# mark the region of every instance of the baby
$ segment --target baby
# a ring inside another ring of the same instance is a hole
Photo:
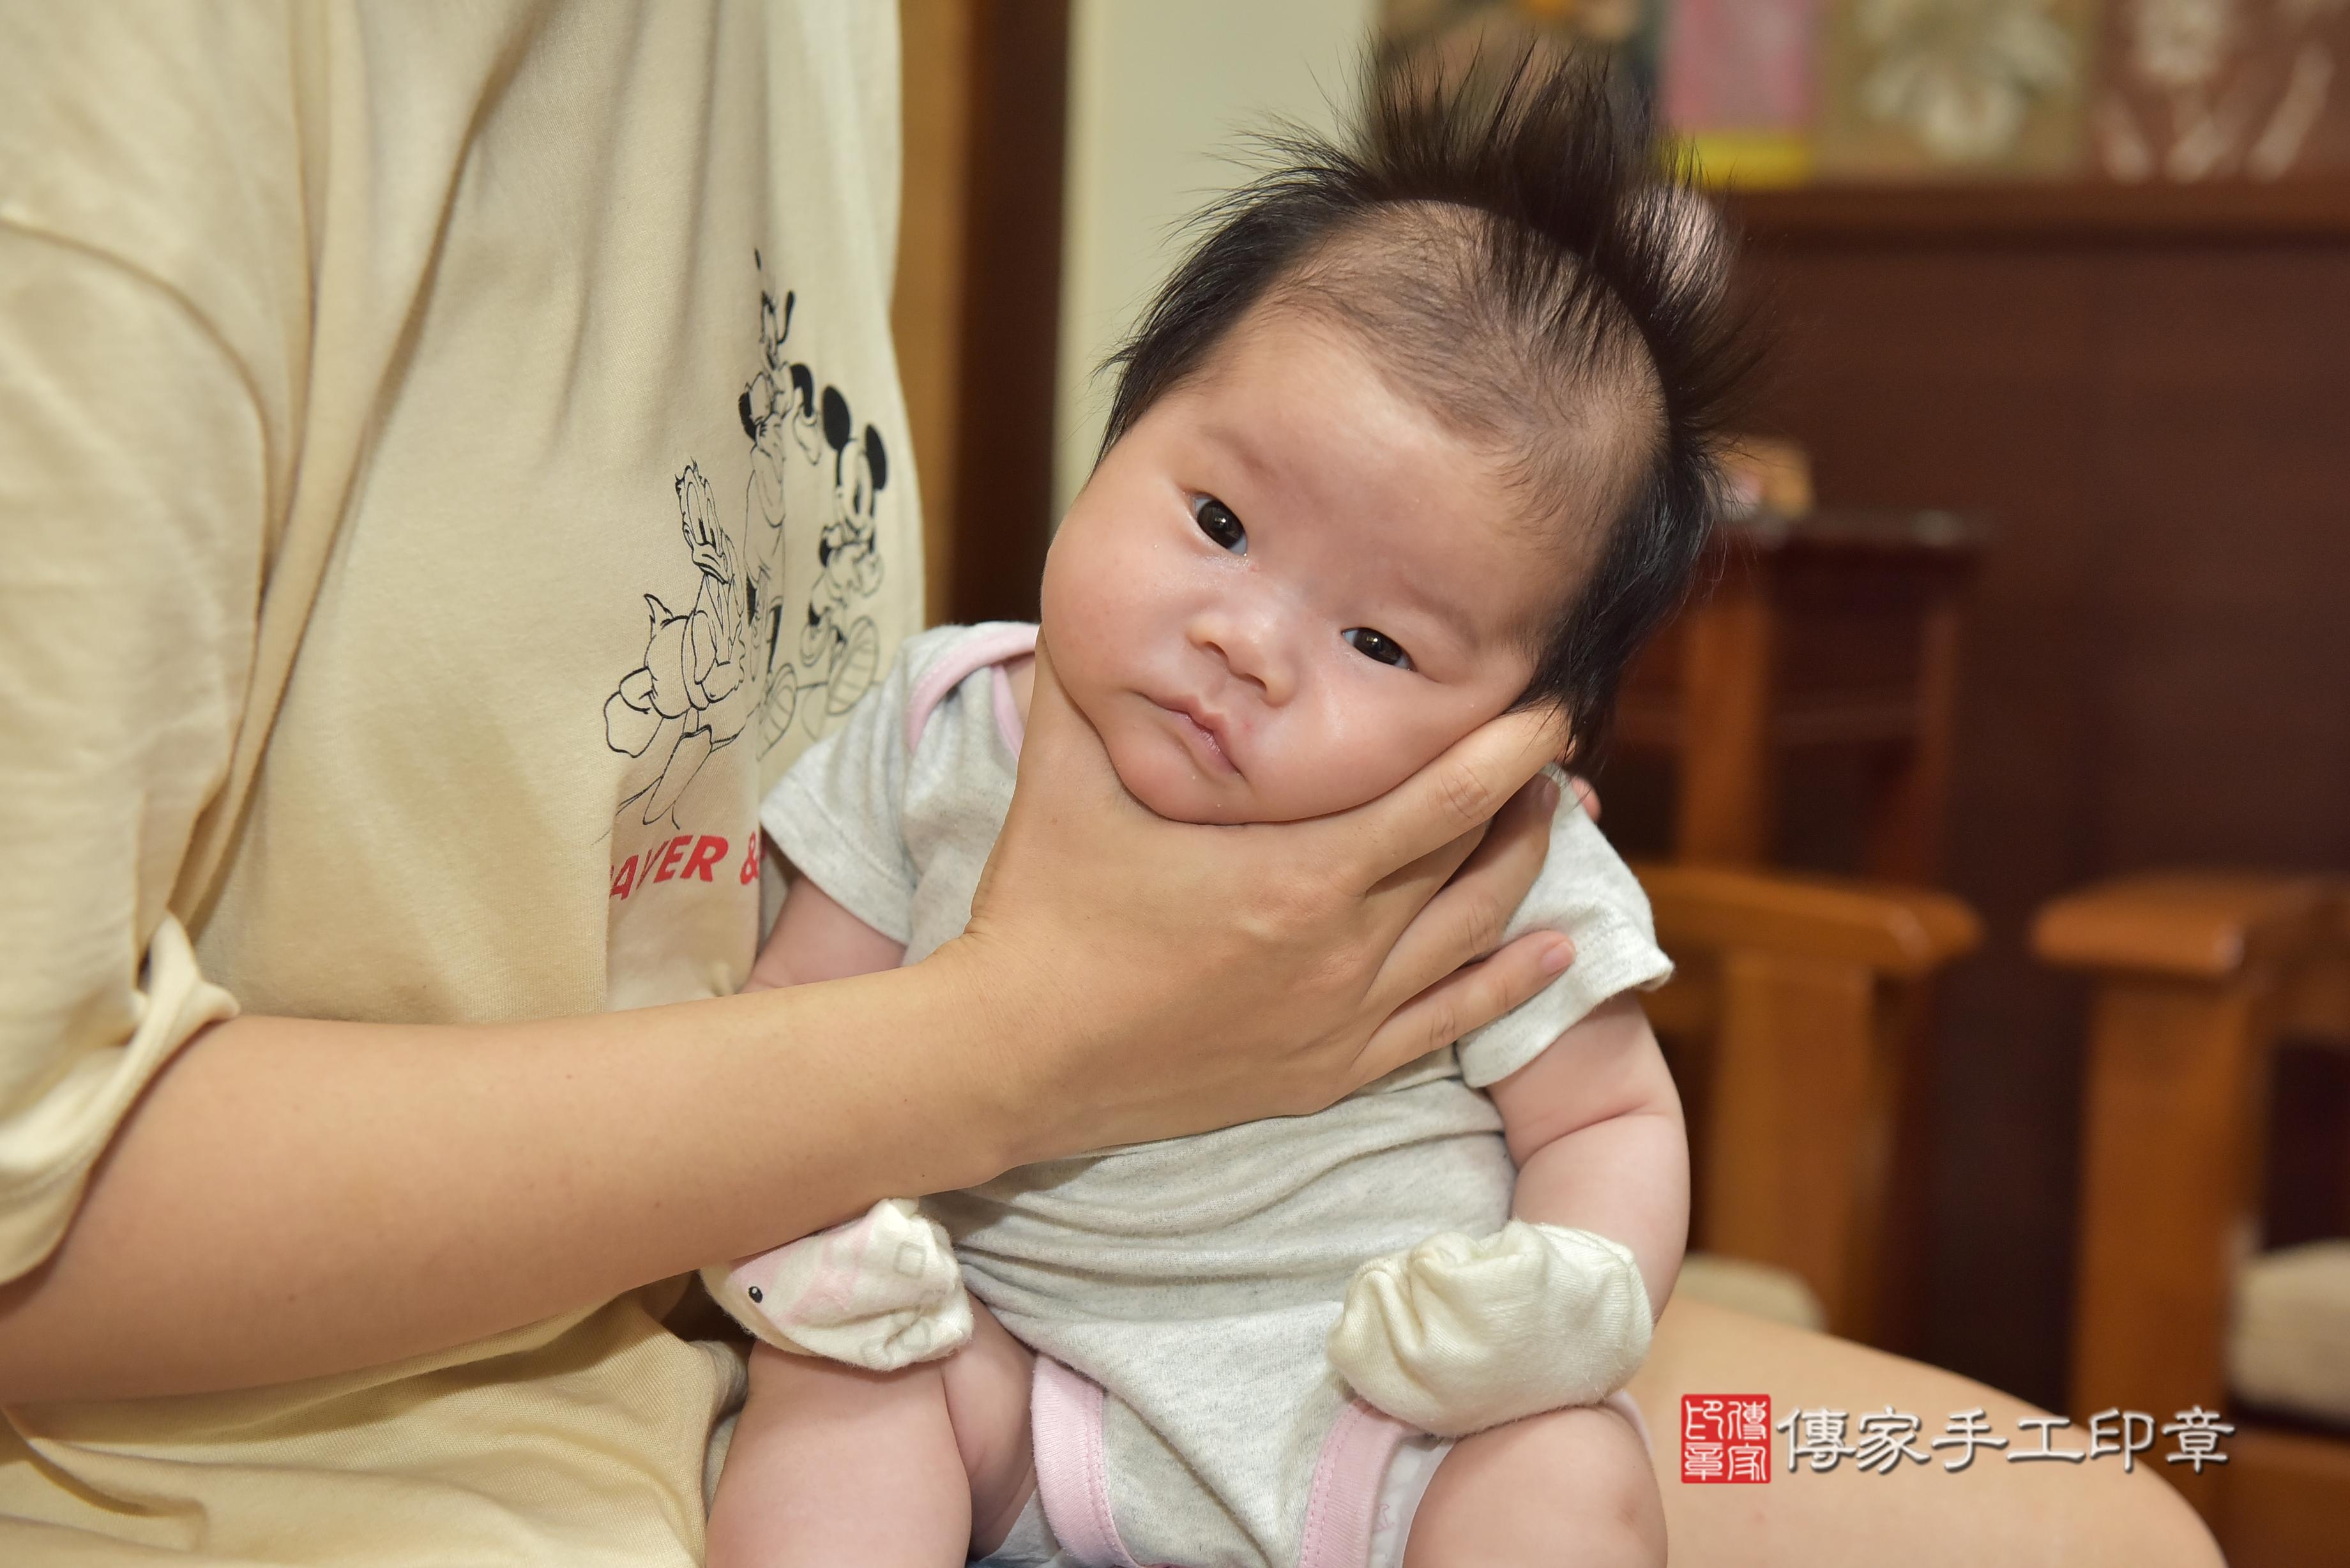
[[[1195,1568],[1663,1561],[1662,1514],[1638,1415],[1622,1394],[1679,1267],[1687,1220],[1687,1157],[1677,1096],[1633,993],[1669,974],[1637,885],[1569,794],[1556,812],[1547,865],[1510,929],[1566,931],[1577,959],[1534,1002],[1324,1112],[1024,1168],[976,1189],[909,1201],[705,1277],[761,1343],[710,1522],[712,1564],[1174,1564]],[[1524,64],[1503,81],[1384,87],[1350,146],[1284,139],[1282,167],[1225,201],[1126,349],[1102,459],[1055,537],[1042,589],[1051,677],[1099,736],[1125,788],[1162,816],[1200,823],[1280,822],[1343,810],[1380,794],[1513,704],[1559,703],[1580,747],[1602,726],[1625,664],[1682,592],[1712,514],[1718,418],[1738,360],[1714,233],[1657,160],[1645,120],[1582,63]],[[798,984],[915,961],[958,934],[1010,798],[1035,670],[1035,627],[937,628],[909,640],[884,683],[780,782],[762,817],[798,875],[751,983]]]

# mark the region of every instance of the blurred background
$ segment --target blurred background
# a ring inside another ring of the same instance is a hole
[[[1856,983],[1867,1034],[1853,1118],[1814,1128],[1791,1110],[1770,1137],[1829,1147],[1824,1192],[1862,1191],[1849,1278],[1804,1266],[1801,1191],[1743,1251],[1797,1264],[1833,1327],[1960,1370],[2058,1409],[2220,1407],[2273,1436],[2219,1489],[2179,1474],[2244,1561],[2343,1562],[2350,1533],[2350,0],[904,0],[907,148],[896,328],[927,503],[933,620],[1031,616],[1049,528],[1089,471],[1108,389],[1093,373],[1180,250],[1183,216],[1244,175],[1245,133],[1277,118],[1328,127],[1356,88],[1367,42],[1569,37],[1617,52],[1688,140],[1737,230],[1775,348],[1739,467],[1742,516],[1710,565],[1707,587],[1635,674],[1600,781],[1607,826],[1659,897],[1747,898],[1767,937],[1827,908],[1770,902],[1811,894],[1890,898],[1835,906],[1894,954]],[[1738,1174],[1700,1124],[1700,1242],[1731,1241]],[[1825,1104],[1800,1018],[1781,1009],[1770,1081]],[[1740,960],[1692,960],[1723,1038],[1772,1032],[1730,1002]],[[1734,1080],[1690,1083],[1696,1125]]]

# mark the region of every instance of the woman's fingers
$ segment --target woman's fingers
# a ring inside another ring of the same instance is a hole
[[[1478,828],[1561,750],[1565,737],[1565,720],[1555,709],[1541,708],[1505,714],[1480,727],[1387,794],[1329,820],[1330,829],[1353,837],[1363,888],[1375,888]]]
[[[1047,639],[1039,645],[1028,727],[1011,811],[978,887],[965,936],[941,951],[1003,1043],[1003,1074],[1024,1110],[1016,1134],[1030,1158],[1323,1107],[1367,1079],[1367,1057],[1387,1067],[1485,1023],[1541,988],[1553,942],[1530,940],[1456,978],[1452,971],[1489,954],[1543,864],[1555,788],[1518,789],[1557,748],[1557,721],[1544,713],[1516,714],[1488,725],[1379,802],[1310,823],[1218,826],[1168,822],[1151,814],[1122,786],[1098,733],[1057,682]],[[1058,1105],[1066,1115],[1039,1119],[1038,1103]]]
[[[1373,990],[1373,1002],[1397,1008],[1434,986],[1461,966],[1482,958],[1498,947],[1508,921],[1540,872],[1547,855],[1550,826],[1559,795],[1555,784],[1537,777],[1509,800],[1455,875],[1419,908],[1384,960]]]
[[[1542,992],[1574,959],[1573,942],[1561,933],[1530,931],[1483,961],[1462,966],[1392,1012],[1365,1045],[1357,1068],[1358,1082],[1369,1083],[1490,1023]]]

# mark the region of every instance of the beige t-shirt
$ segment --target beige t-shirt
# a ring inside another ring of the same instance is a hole
[[[731,992],[753,960],[762,902],[755,804],[790,760],[869,686],[920,614],[920,517],[887,327],[899,148],[894,5],[745,3],[68,5],[0,2],[0,1279],[32,1268],[61,1234],[94,1159],[140,1085],[192,1032],[231,1012],[445,1023],[559,1015]],[[699,1559],[703,1439],[733,1369],[658,1326],[672,1288],[403,1366],[229,1396],[11,1410],[0,1433],[0,1562],[115,1563],[170,1552],[213,1562],[662,1563]],[[156,1282],[153,1332],[170,1333],[170,1283]]]

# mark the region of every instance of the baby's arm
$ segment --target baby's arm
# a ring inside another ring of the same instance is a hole
[[[1512,1215],[1518,1220],[1591,1231],[1628,1247],[1638,1262],[1652,1312],[1660,1310],[1673,1285],[1686,1242],[1689,1210],[1689,1158],[1680,1104],[1662,1053],[1636,999],[1623,993],[1598,1006],[1523,1068],[1490,1086],[1518,1173]]]
[[[1672,1287],[1686,1235],[1688,1178],[1679,1100],[1645,1018],[1629,996],[1617,996],[1566,1030],[1534,1061],[1491,1088],[1518,1172],[1511,1224],[1488,1238],[1441,1232],[1409,1251],[1367,1262],[1356,1274],[1327,1345],[1333,1367],[1368,1402],[1421,1429],[1450,1436],[1480,1431],[1531,1414],[1593,1403],[1622,1385],[1646,1354],[1655,1311]]]
[[[1629,1275],[1637,1266],[1651,1314],[1666,1301],[1684,1250],[1688,1205],[1686,1147],[1679,1098],[1639,1004],[1627,992],[1600,1004],[1521,1069],[1490,1086],[1518,1173],[1511,1227],[1488,1246],[1516,1237],[1535,1246],[1498,1249],[1479,1260],[1520,1289],[1461,1293],[1475,1303],[1460,1360],[1482,1376],[1430,1378],[1430,1391],[1485,1393],[1461,1405],[1431,1397],[1430,1410],[1468,1430],[1444,1460],[1412,1523],[1409,1563],[1555,1560],[1560,1540],[1577,1542],[1574,1561],[1659,1564],[1667,1561],[1662,1500],[1641,1425],[1621,1392],[1607,1400],[1617,1411],[1575,1407],[1544,1381],[1563,1370],[1590,1377],[1583,1352],[1613,1373],[1586,1384],[1575,1405],[1628,1375],[1648,1343]],[[1531,1319],[1535,1332],[1517,1339],[1500,1325]],[[1525,1290],[1529,1272],[1553,1287]],[[1559,1227],[1531,1237],[1530,1227]],[[1489,1366],[1473,1350],[1492,1351]]]
[[[780,913],[742,989],[744,992],[857,976],[896,968],[904,957],[904,947],[850,913],[811,880],[795,876]]]

